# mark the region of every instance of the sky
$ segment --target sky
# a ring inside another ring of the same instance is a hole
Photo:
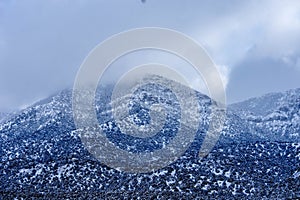
[[[213,0],[209,1],[193,0],[188,1],[174,0],[146,0],[143,4],[142,0],[49,0],[45,1],[33,0],[0,0],[0,112],[8,112],[23,108],[64,88],[72,87],[77,72],[84,59],[95,46],[110,36],[129,29],[145,27],[162,27],[176,30],[189,36],[203,46],[217,66],[221,74],[226,90],[227,102],[231,103],[262,95],[269,92],[283,91],[300,87],[300,1],[296,0],[281,1],[281,0],[264,1],[254,0],[245,1],[235,0],[221,1]],[[124,59],[123,63],[133,63],[132,58],[143,62],[144,56],[138,55],[129,59]],[[153,58],[155,54],[151,54],[147,59]]]

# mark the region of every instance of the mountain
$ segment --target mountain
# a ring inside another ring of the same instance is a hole
[[[265,95],[261,97],[256,98],[252,98],[243,102],[237,103],[229,106],[229,108],[239,115],[243,119],[249,122],[249,124],[255,128],[250,131],[254,132],[258,132],[254,129],[260,130],[259,131],[260,136],[274,141],[295,141],[299,142],[300,136],[300,89],[294,89],[286,92],[280,93],[273,93]]]
[[[211,110],[214,106],[215,102],[201,93],[196,93],[201,112],[199,127],[194,140],[183,155],[173,163],[161,169],[146,173],[128,173],[108,167],[91,155],[80,139],[82,130],[75,129],[72,110],[72,90],[65,90],[59,93],[39,102],[15,115],[0,125],[0,153],[1,157],[0,168],[0,195],[3,199],[18,198],[47,198],[90,199],[105,198],[109,199],[122,198],[181,198],[192,199],[197,198],[212,199],[283,199],[300,197],[300,142],[290,140],[296,137],[297,129],[293,128],[288,129],[283,136],[269,133],[264,129],[275,125],[266,121],[254,120],[248,116],[270,116],[285,105],[288,117],[279,121],[296,125],[294,121],[299,113],[297,90],[273,95],[273,94],[229,106],[226,116],[225,126],[218,142],[212,151],[202,159],[197,156],[209,124]],[[168,113],[166,117],[167,122],[159,134],[151,140],[132,138],[121,134],[112,116],[113,109],[123,109],[117,98],[117,107],[112,108],[110,102],[111,86],[101,89],[96,95],[96,111],[99,123],[110,140],[120,148],[134,153],[153,150],[161,148],[174,138],[180,126],[178,118],[181,111],[172,92],[148,83],[146,88],[141,87],[143,95],[136,93],[132,100],[130,115],[120,119],[125,121],[131,118],[138,124],[142,126],[148,123],[151,118],[149,111],[149,104],[154,105],[159,101],[164,102],[165,108]],[[183,130],[188,131],[188,123],[182,123]],[[184,88],[183,94],[188,92],[189,88]]]

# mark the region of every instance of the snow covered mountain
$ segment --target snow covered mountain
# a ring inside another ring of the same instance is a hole
[[[132,174],[119,171],[106,166],[92,156],[83,145],[74,124],[71,103],[72,94],[70,90],[64,90],[58,94],[41,101],[13,116],[7,121],[0,125],[0,198],[12,198],[16,197],[25,198],[31,197],[42,198],[64,198],[89,199],[106,198],[110,199],[119,198],[188,198],[216,199],[220,198],[231,199],[259,199],[266,198],[277,199],[300,198],[300,145],[296,120],[299,115],[299,90],[290,91],[286,93],[272,94],[230,106],[227,115],[226,123],[219,141],[209,155],[201,160],[197,155],[209,124],[209,115],[214,102],[208,97],[202,94],[197,94],[202,114],[198,130],[195,139],[186,152],[177,161],[166,167],[156,171],[140,174]],[[172,95],[162,101],[167,102],[167,108],[170,113],[167,123],[161,135],[163,139],[155,138],[156,143],[150,143],[140,140],[132,140],[120,134],[111,116],[111,107],[107,103],[109,99],[100,99],[97,92],[96,105],[99,122],[111,140],[121,148],[134,152],[161,148],[167,140],[171,140],[179,126],[177,122],[178,109]],[[131,115],[140,123],[147,123],[149,116],[146,104],[133,106]],[[158,100],[150,95],[142,97],[143,102],[154,103]],[[285,128],[279,129],[275,122],[281,122]],[[273,113],[279,113],[286,118],[278,117]],[[156,90],[161,96],[163,90]],[[111,88],[106,88],[107,94]]]
[[[269,140],[278,141],[300,141],[300,88],[281,93],[273,93],[265,95],[261,97],[256,98],[252,98],[243,102],[231,105],[230,108],[232,110],[243,119],[247,120],[254,129],[251,130],[253,133],[258,131],[260,136]]]

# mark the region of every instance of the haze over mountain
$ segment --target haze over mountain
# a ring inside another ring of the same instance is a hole
[[[93,0],[84,2],[80,0],[68,1],[15,1],[1,0],[0,6],[0,111],[18,110],[38,99],[46,97],[58,90],[72,85],[80,65],[91,50],[101,42],[115,34],[135,28],[150,27],[159,27],[172,29],[183,33],[192,38],[204,47],[216,64],[227,88],[228,102],[236,102],[251,97],[259,96],[272,91],[282,91],[300,86],[300,20],[299,16],[300,4],[299,0],[245,1],[229,0],[216,3],[208,0],[195,0],[191,1],[171,0],[159,1],[149,0],[142,4],[141,0],[123,1],[101,1]],[[150,55],[146,51],[134,57],[121,59],[121,65],[135,66],[144,64],[148,61],[164,64],[174,67],[178,65],[177,61],[164,56],[159,52],[154,56]],[[115,73],[119,72],[121,68],[116,68]]]
[[[4,119],[8,117],[8,114],[6,113],[0,112],[0,123],[4,120],[6,120]]]

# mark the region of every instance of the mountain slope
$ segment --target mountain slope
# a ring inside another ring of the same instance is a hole
[[[279,141],[300,141],[300,88],[281,93],[273,93],[265,95],[261,97],[256,98],[252,98],[243,102],[231,105],[229,108],[239,115],[243,119],[247,120],[254,128],[258,129],[262,137],[268,137],[268,140]],[[252,129],[252,132],[256,132],[256,131]]]
[[[190,199],[198,197],[205,199],[214,198],[223,198],[228,199],[237,198],[258,199],[265,198],[278,199],[295,198],[300,197],[300,143],[287,141],[269,141],[265,134],[255,130],[256,124],[252,123],[248,124],[248,119],[244,114],[248,110],[236,112],[241,105],[228,110],[226,123],[220,139],[210,154],[203,159],[198,158],[198,154],[209,123],[209,114],[213,101],[206,96],[199,93],[197,94],[202,114],[198,130],[195,139],[186,152],[177,161],[166,167],[149,173],[137,174],[126,173],[107,167],[91,155],[83,145],[79,136],[80,130],[75,130],[71,106],[71,91],[65,90],[20,112],[8,121],[0,125],[0,153],[1,157],[0,168],[0,195],[4,198],[24,197],[55,198],[80,198],[85,199],[102,198],[133,197],[148,198],[153,197],[160,198],[186,198]],[[102,127],[113,142],[121,148],[131,151],[145,151],[163,147],[166,141],[172,139],[179,125],[176,121],[178,110],[174,99],[167,97],[163,102],[169,102],[168,111],[173,114],[169,116],[167,125],[163,131],[168,137],[162,134],[163,140],[155,139],[157,146],[150,143],[139,144],[119,134],[117,127],[111,116],[111,108],[107,103],[108,99],[96,98],[98,119]],[[146,103],[137,107],[133,106],[133,111],[130,116],[136,118],[138,122],[146,123],[149,119]],[[151,95],[142,100],[151,103],[155,103]],[[152,91],[156,91],[158,95],[162,95],[163,91],[150,89]],[[101,98],[107,94],[99,94]],[[271,114],[273,107],[269,109]]]

